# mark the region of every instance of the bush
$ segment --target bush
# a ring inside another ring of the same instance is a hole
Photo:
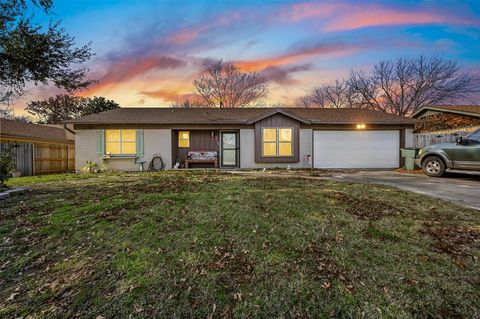
[[[11,174],[14,170],[15,168],[13,160],[11,155],[10,152],[2,152],[0,155],[0,187],[5,187],[5,181],[7,181]]]
[[[98,164],[96,162],[87,160],[89,161],[86,161],[86,165],[83,167],[82,167],[81,171],[87,173],[91,173],[98,172]]]

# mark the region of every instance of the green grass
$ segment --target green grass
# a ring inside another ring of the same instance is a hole
[[[428,317],[478,317],[480,294],[480,213],[431,198],[386,187],[288,178],[259,178],[200,171],[179,171],[140,174],[56,175],[12,179],[10,186],[28,186],[31,191],[0,202],[0,317],[62,318],[75,317],[102,317],[162,318],[209,317],[309,317],[314,318],[343,317],[392,318]]]

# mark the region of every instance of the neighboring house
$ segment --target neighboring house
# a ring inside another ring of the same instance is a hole
[[[418,119],[415,126],[414,145],[419,148],[434,144],[443,143],[454,142],[457,136],[465,137],[480,127],[480,106],[476,105],[434,105],[424,107],[412,114],[412,118]]]
[[[89,161],[95,161],[98,165],[105,164],[110,168],[120,170],[139,170],[138,163],[145,161],[147,166],[156,153],[161,156],[167,168],[172,168],[178,160],[182,165],[190,151],[217,151],[219,168],[272,168],[276,167],[307,168],[395,168],[401,166],[400,147],[412,146],[414,124],[415,120],[381,112],[360,109],[250,108],[228,109],[194,108],[187,109],[167,108],[121,108],[87,116],[69,122],[74,125],[76,146],[76,170],[80,169]]]
[[[476,105],[433,105],[424,107],[415,112],[412,116],[413,118],[419,119],[415,126],[416,132],[420,133],[444,130],[448,130],[471,127],[476,127],[480,126],[480,106]]]
[[[23,121],[0,119],[0,149],[2,152],[11,151],[15,159],[16,168],[23,175],[36,175],[41,174],[74,171],[75,148],[74,141],[74,132],[61,126],[45,125],[27,123]]]

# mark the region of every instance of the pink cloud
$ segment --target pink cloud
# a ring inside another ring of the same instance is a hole
[[[268,58],[252,60],[247,60],[234,62],[234,64],[243,70],[254,71],[260,71],[271,67],[291,64],[305,59],[311,57],[332,54],[344,54],[352,53],[360,49],[364,45],[350,44],[321,44],[310,48],[299,49],[289,53]]]
[[[324,17],[328,16],[339,10],[341,5],[339,4],[317,3],[299,3],[291,5],[288,9],[283,15],[285,17],[291,22],[295,22],[307,19],[315,18]]]
[[[243,19],[243,14],[235,10],[230,12],[226,12],[219,16],[212,17],[209,21],[203,21],[200,23],[187,27],[178,30],[167,36],[167,42],[171,44],[178,45],[189,43],[200,37],[204,33],[206,33],[214,29],[226,27],[235,23]]]
[[[210,28],[207,26],[195,26],[197,27],[187,28],[177,31],[170,35],[167,39],[168,42],[172,44],[179,45],[188,43],[198,38],[201,33],[206,31]]]
[[[370,7],[349,12],[334,19],[325,26],[326,31],[341,31],[377,26],[402,25],[410,25],[433,24],[443,23],[466,24],[478,24],[478,20],[477,22],[468,19],[460,18],[437,12],[424,12],[402,11],[380,7]]]
[[[85,91],[83,91],[78,95],[83,95],[87,96],[107,87],[120,83],[134,79],[134,78],[152,70],[159,69],[174,69],[182,67],[186,65],[185,61],[181,59],[173,57],[160,55],[161,56],[135,57],[125,57],[120,60],[114,62],[109,65],[107,73],[101,76],[98,80],[98,84]]]
[[[187,101],[191,102],[195,104],[199,99],[197,95],[193,93],[182,93],[182,91],[172,90],[156,90],[152,91],[140,91],[138,94],[151,98],[155,99],[159,99],[168,102],[174,102],[183,103]]]
[[[308,2],[294,4],[283,9],[281,14],[282,18],[292,23],[310,19],[321,19],[320,22],[327,22],[324,26],[324,31],[343,31],[375,26],[404,25],[412,25],[431,24],[448,23],[464,25],[479,25],[480,21],[454,15],[449,12],[444,12],[437,10],[427,10],[423,9],[409,10],[394,8],[382,5],[369,5],[361,4],[335,3]]]

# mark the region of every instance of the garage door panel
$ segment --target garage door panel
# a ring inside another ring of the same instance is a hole
[[[400,144],[399,131],[314,131],[314,168],[395,168],[399,166],[399,158],[400,154],[399,145]]]

